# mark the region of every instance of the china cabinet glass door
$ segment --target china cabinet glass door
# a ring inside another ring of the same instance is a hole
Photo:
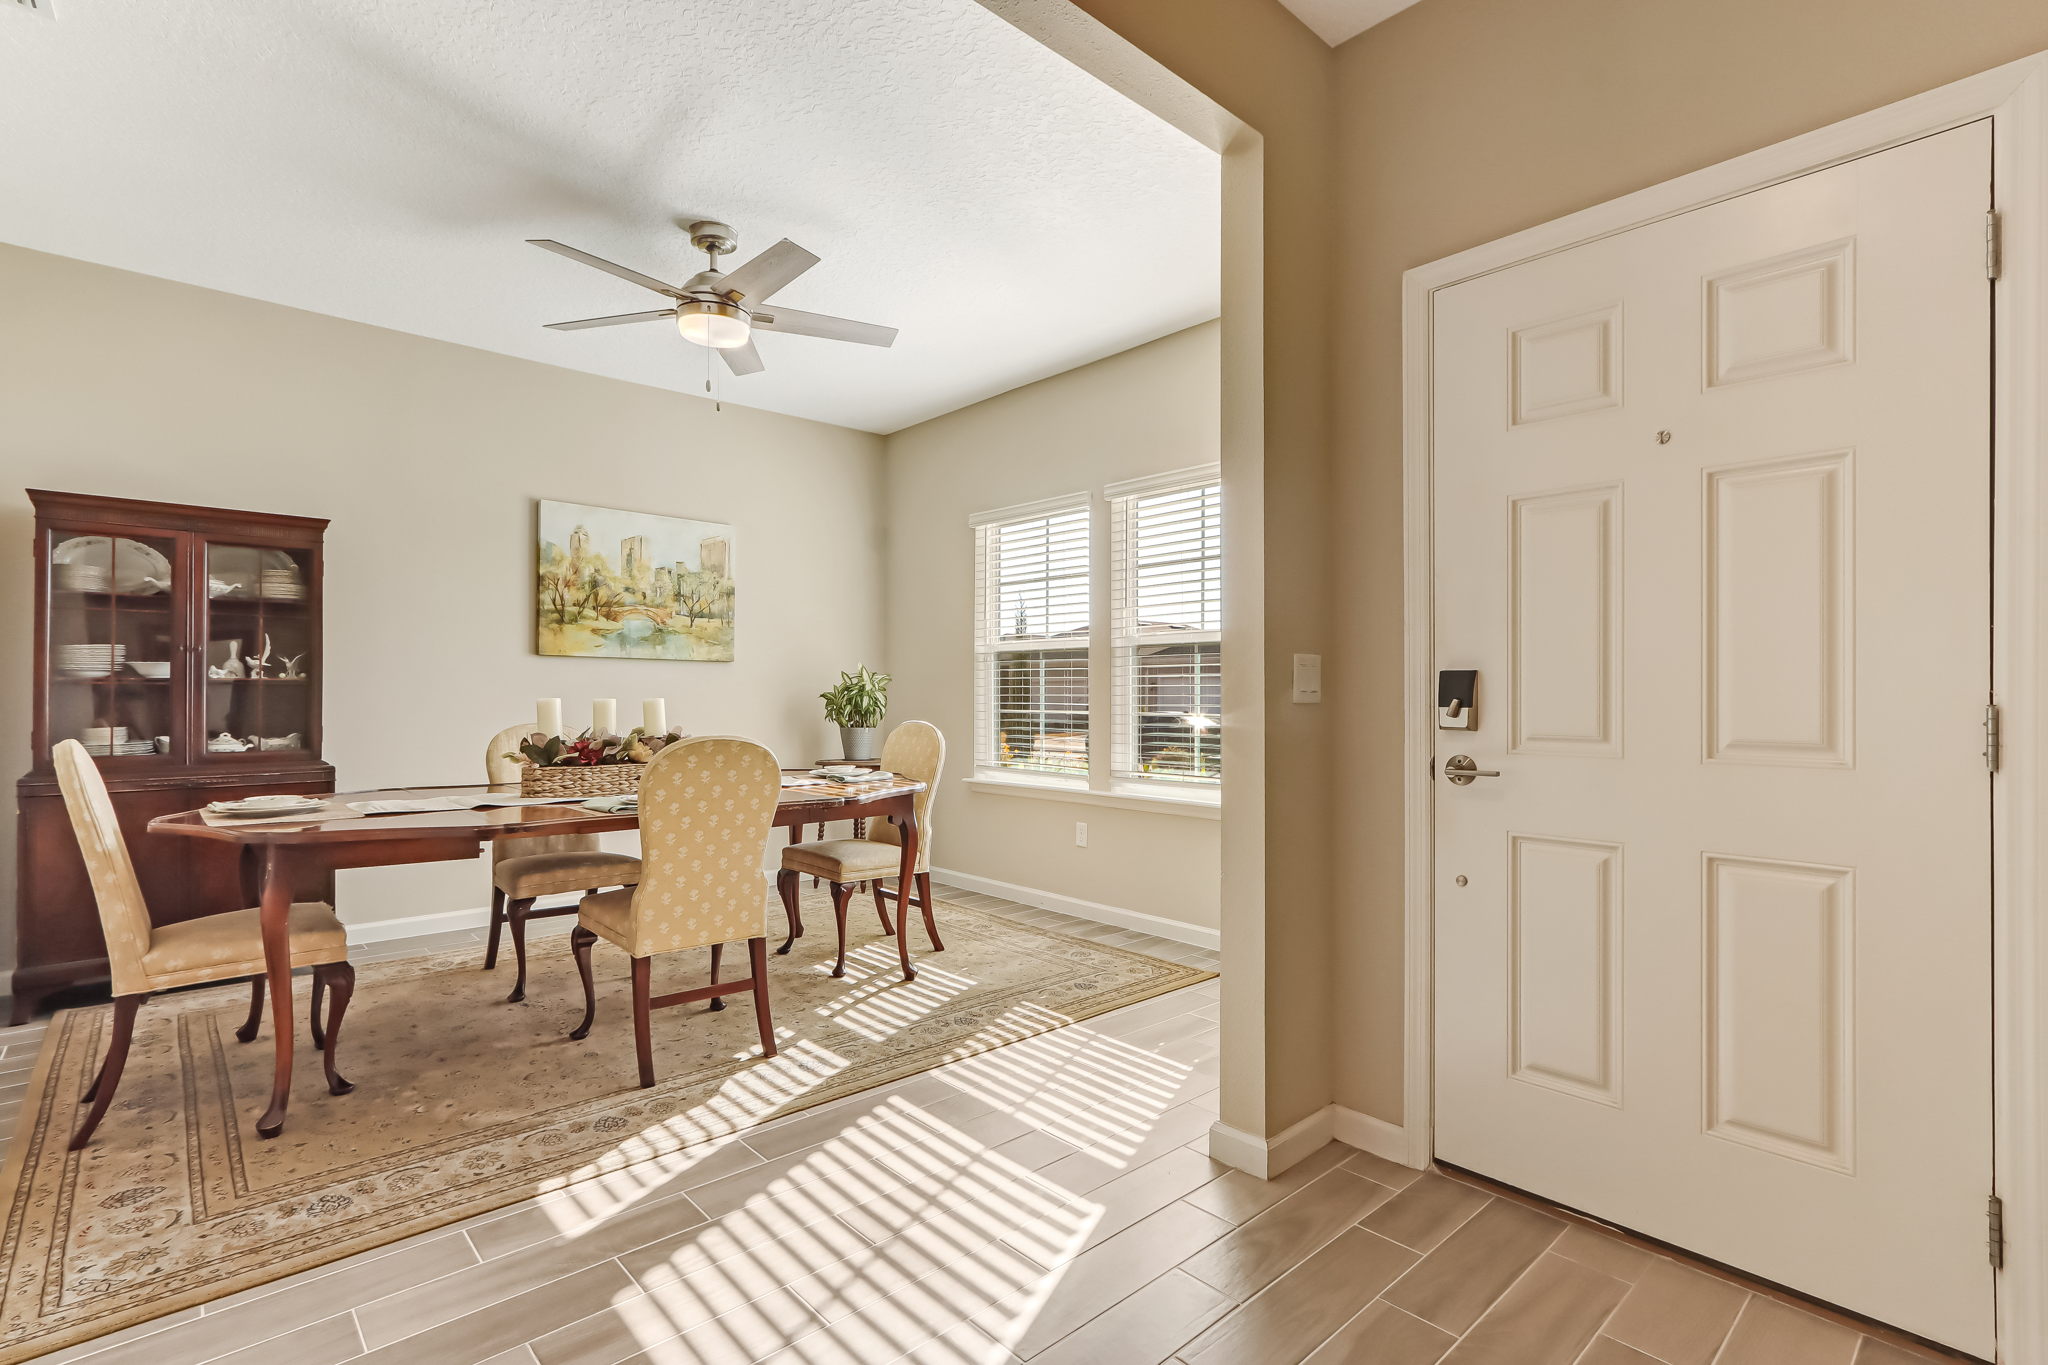
[[[315,578],[311,550],[203,541],[201,546],[206,584],[203,599],[204,729],[195,758],[215,758],[240,753],[313,751],[317,745],[314,681],[316,665],[311,595]]]
[[[49,743],[78,739],[96,759],[173,761],[183,740],[180,722],[182,687],[177,663],[181,657],[180,537],[173,533],[109,535],[58,529],[49,532],[49,646],[48,673]]]

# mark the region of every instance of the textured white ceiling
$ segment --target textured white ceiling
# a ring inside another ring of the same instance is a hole
[[[1418,0],[1282,0],[1283,4],[1329,45],[1333,47],[1414,4]]]
[[[661,322],[562,335],[542,323],[659,306],[659,297],[523,243],[549,236],[675,282],[703,266],[675,221],[710,216],[738,228],[741,260],[786,235],[824,259],[777,297],[786,306],[898,326],[903,335],[889,351],[795,336],[760,336],[764,375],[715,374],[726,401],[885,432],[1200,322],[1218,313],[1218,159],[969,0],[582,0],[192,0],[58,0],[54,19],[0,14],[0,240],[607,376],[703,393],[706,354]]]

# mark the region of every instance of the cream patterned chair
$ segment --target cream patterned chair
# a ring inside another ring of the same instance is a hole
[[[629,855],[603,852],[597,834],[524,836],[497,839],[492,842],[492,909],[484,970],[496,968],[502,929],[509,925],[518,974],[506,1002],[523,1002],[527,977],[526,924],[530,918],[546,918],[576,913],[575,903],[535,911],[534,902],[542,896],[589,892],[609,886],[631,886],[640,874],[640,860]],[[492,739],[486,755],[487,781],[494,786],[520,782],[518,746],[534,732],[531,726],[511,726]]]
[[[85,1146],[111,1103],[123,1071],[140,1006],[152,993],[177,987],[247,978],[253,980],[251,1012],[236,1036],[244,1043],[255,1040],[261,1023],[266,971],[257,909],[239,909],[159,927],[152,922],[105,784],[87,750],[75,740],[64,740],[52,751],[56,774],[89,875],[103,926],[112,981],[114,1015],[107,1055],[80,1102],[93,1106],[69,1144],[72,1151]],[[308,901],[290,906],[289,930],[292,966],[313,968],[316,981],[330,997],[330,1012],[320,1044],[330,1093],[344,1095],[354,1087],[336,1073],[335,1058],[342,1021],[355,984],[344,928],[327,904]]]
[[[870,882],[885,936],[893,932],[886,904],[888,897],[898,900],[899,923],[906,918],[904,888],[886,889],[883,881],[899,877],[902,842],[897,827],[888,820],[870,819],[863,838],[814,841],[785,847],[776,885],[790,919],[790,937],[777,951],[787,953],[802,924],[796,901],[800,876],[811,875],[830,882],[838,934],[838,958],[832,976],[843,977],[845,968],[847,910],[856,883]],[[931,813],[945,758],[943,733],[928,722],[910,720],[899,725],[887,736],[881,758],[882,769],[923,782],[926,788],[913,799],[920,841],[915,868],[916,896],[933,951],[943,951],[933,912],[929,873],[932,844]]]
[[[589,1033],[596,1009],[591,967],[591,948],[600,937],[625,950],[631,958],[635,1038],[641,1087],[655,1084],[650,1028],[651,1010],[705,1000],[751,990],[764,1058],[777,1055],[766,973],[767,887],[762,869],[781,789],[777,760],[765,747],[743,738],[707,736],[683,740],[662,749],[639,784],[642,873],[636,886],[584,896],[571,941],[586,1000],[586,1015],[569,1037],[582,1040]],[[711,949],[711,984],[658,997],[651,996],[650,960],[654,955],[702,947]],[[718,974],[723,945],[744,940],[749,948],[750,976],[720,984]]]

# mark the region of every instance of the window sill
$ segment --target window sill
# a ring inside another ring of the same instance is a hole
[[[980,793],[1094,805],[1214,820],[1221,818],[1220,791],[1213,789],[1185,794],[1162,792],[1153,789],[1121,787],[1101,792],[1076,783],[983,773],[964,780],[968,789]]]

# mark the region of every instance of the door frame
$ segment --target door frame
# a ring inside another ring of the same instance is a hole
[[[2038,849],[2048,838],[2048,636],[2039,619],[2048,606],[2039,541],[2048,528],[2048,259],[2048,53],[2041,53],[1404,272],[1403,298],[1404,515],[1404,1118],[1401,1153],[1410,1166],[1427,1166],[1433,1154],[1433,913],[1435,690],[1433,674],[1432,492],[1433,296],[1440,289],[1981,119],[1993,120],[1995,199],[2001,222],[2002,262],[1993,297],[1994,693],[2001,707],[2003,760],[1992,785],[1993,1083],[1995,1187],[2005,1203],[2006,1260],[1996,1288],[2000,1360],[2048,1360],[2048,1086],[2041,1074],[2048,1058],[2048,867]]]

